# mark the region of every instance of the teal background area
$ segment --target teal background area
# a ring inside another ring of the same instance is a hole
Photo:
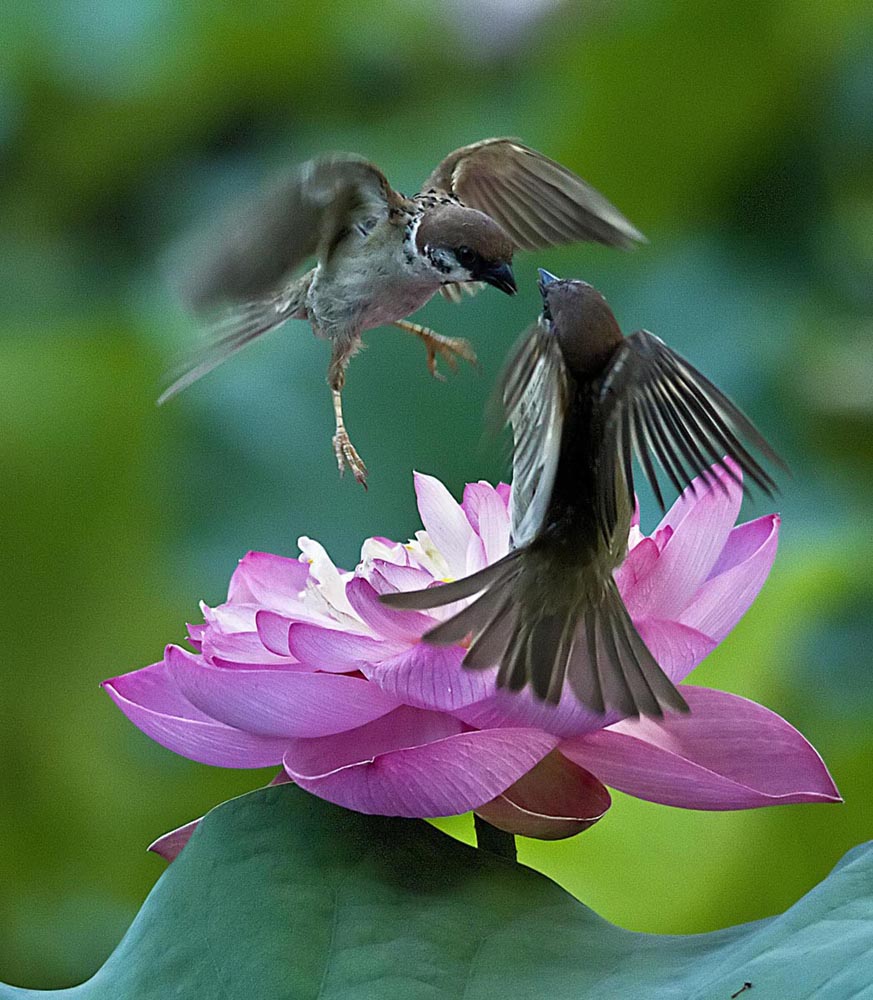
[[[219,603],[236,560],[251,548],[295,555],[298,535],[316,537],[348,568],[370,534],[406,539],[418,528],[411,469],[437,474],[458,496],[465,481],[505,476],[502,454],[483,437],[483,408],[508,347],[537,312],[536,266],[588,279],[605,293],[626,331],[644,326],[664,338],[736,398],[785,455],[792,469],[776,505],[784,516],[780,551],[770,580],[750,614],[692,678],[757,699],[797,725],[823,754],[847,802],[739,813],[687,813],[617,796],[603,822],[573,841],[521,844],[520,859],[551,876],[603,916],[633,930],[698,932],[780,912],[820,880],[852,845],[873,836],[870,493],[873,482],[873,41],[869,4],[847,0],[815,5],[793,0],[556,3],[477,0],[440,3],[172,3],[167,0],[45,0],[5,11],[0,66],[0,470],[3,757],[0,773],[0,981],[45,989],[79,982],[93,972],[117,943],[164,864],[144,851],[152,838],[271,776],[211,769],[176,757],[134,730],[97,686],[101,679],[152,662],[199,617],[198,600]],[[415,319],[474,342],[481,364],[439,383],[428,378],[421,346],[400,330],[372,330],[349,372],[345,411],[352,436],[372,472],[369,494],[335,475],[326,345],[297,322],[266,338],[161,410],[154,406],[166,370],[196,342],[196,332],[165,290],[165,251],[189,228],[285,165],[326,150],[356,150],[380,164],[396,187],[411,194],[441,156],[465,142],[500,134],[516,135],[583,174],[647,234],[651,243],[627,254],[589,245],[518,256],[514,300],[489,289],[461,306],[434,300]],[[643,497],[644,528],[658,522],[651,498]],[[465,836],[468,818],[442,824]],[[775,508],[759,499],[745,517]]]

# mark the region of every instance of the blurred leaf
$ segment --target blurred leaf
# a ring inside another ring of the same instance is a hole
[[[746,983],[770,996],[832,1000],[858,995],[870,984],[866,956],[873,945],[873,847],[858,847],[839,864],[825,882],[781,916],[709,934],[683,938],[633,934],[607,923],[541,875],[504,859],[456,843],[420,821],[365,816],[337,808],[294,787],[261,789],[214,809],[156,887],[118,949],[92,981],[56,995],[117,1000],[221,995],[255,1000],[302,996],[365,998],[460,996],[467,998],[570,998],[645,995],[646,999],[737,996]],[[37,996],[35,991],[0,986],[0,1000]]]

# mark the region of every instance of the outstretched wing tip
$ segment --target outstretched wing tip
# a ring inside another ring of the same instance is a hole
[[[514,138],[493,138],[456,149],[442,160],[425,182],[424,189],[442,190],[455,195],[467,205],[491,216],[506,232],[518,248],[531,250],[588,241],[619,247],[645,241],[645,237],[597,190],[568,168]]]
[[[627,337],[617,353],[602,383],[601,402],[608,411],[606,418],[609,430],[604,443],[604,461],[612,470],[620,457],[627,476],[632,476],[629,457],[634,453],[662,511],[667,509],[653,459],[680,496],[701,487],[726,489],[725,476],[735,481],[748,496],[751,484],[770,498],[777,492],[776,482],[749,450],[750,446],[765,459],[781,466],[781,459],[745,415],[701,373],[649,331],[639,330]],[[606,522],[610,510],[603,504],[600,518]]]

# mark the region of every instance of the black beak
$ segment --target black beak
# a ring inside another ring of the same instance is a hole
[[[507,263],[487,265],[476,275],[476,280],[480,280],[511,296],[517,292],[517,287],[511,267]]]

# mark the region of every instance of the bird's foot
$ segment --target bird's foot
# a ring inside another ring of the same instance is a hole
[[[458,367],[458,359],[464,360],[473,365],[477,365],[477,357],[470,343],[466,339],[448,337],[437,333],[429,328],[407,321],[398,321],[395,325],[414,334],[422,340],[425,346],[427,354],[426,363],[431,376],[440,380],[444,380],[444,376],[437,371],[437,361],[440,356],[448,365],[452,371],[456,371]]]
[[[453,338],[444,336],[428,330],[426,334],[419,334],[425,345],[427,356],[427,367],[432,376],[440,380],[444,380],[444,376],[437,370],[437,362],[438,356],[444,359],[452,371],[457,371],[459,358],[473,365],[477,365],[477,357],[472,347],[468,341],[462,338]]]
[[[332,440],[340,476],[344,474],[346,467],[350,468],[357,482],[367,489],[367,469],[351,442],[347,432],[343,429],[338,429]]]

